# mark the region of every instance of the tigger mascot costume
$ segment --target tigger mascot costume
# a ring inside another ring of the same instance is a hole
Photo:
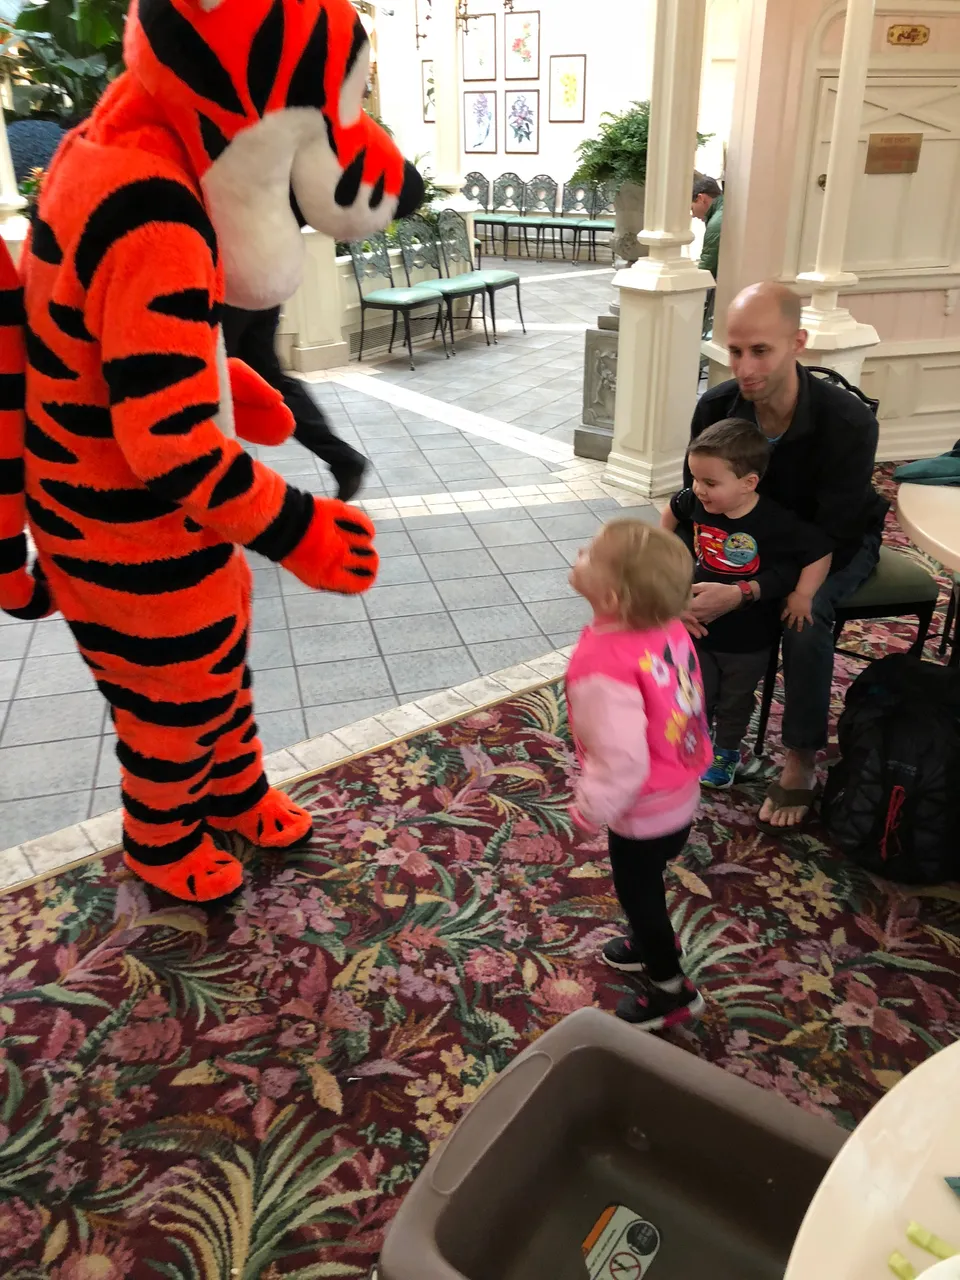
[[[253,711],[247,653],[252,581],[242,547],[274,560],[313,588],[357,594],[373,584],[378,564],[371,523],[361,511],[299,491],[244,452],[235,435],[256,443],[280,443],[294,424],[279,395],[245,366],[226,359],[217,317],[222,301],[257,309],[286,301],[300,284],[303,262],[300,222],[340,239],[363,238],[413,210],[423,196],[422,179],[362,108],[369,63],[369,44],[349,0],[134,0],[125,26],[125,71],[110,87],[91,116],[64,140],[45,181],[38,211],[17,275],[6,254],[0,297],[0,608],[26,620],[60,609],[113,712],[122,771],[125,864],[144,881],[185,901],[211,901],[235,891],[243,874],[220,832],[234,832],[263,848],[288,848],[309,834],[311,816],[266,783]],[[38,549],[35,576],[27,572],[26,522]]]

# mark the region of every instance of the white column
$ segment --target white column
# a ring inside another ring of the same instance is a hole
[[[430,25],[430,45],[432,50],[436,107],[435,142],[433,152],[433,168],[437,185],[453,193],[459,193],[463,184],[462,155],[460,66],[461,33],[456,18],[456,0],[434,0]]]
[[[344,319],[342,302],[340,273],[336,260],[334,240],[310,228],[304,228],[305,270],[301,286],[285,306],[280,335],[295,335],[290,353],[290,362],[293,369],[303,373],[315,372],[346,364],[349,360],[349,347],[343,336]]]
[[[839,305],[839,289],[857,284],[857,276],[842,269],[854,187],[860,176],[859,147],[863,104],[870,59],[876,0],[847,0],[843,42],[815,266],[812,271],[800,274],[797,281],[812,286],[812,300],[803,313],[803,324],[809,334],[808,349],[853,380],[859,380],[865,355],[880,340],[873,326],[859,324],[845,307]]]
[[[696,397],[704,299],[714,279],[681,251],[693,239],[689,214],[694,167],[706,0],[657,0],[644,230],[637,237],[650,253],[615,277],[621,300],[614,438],[605,474],[608,481],[649,498],[678,487]]]
[[[20,195],[17,185],[7,136],[5,120],[0,110],[0,232],[13,258],[16,262],[30,225],[22,213],[28,202]]]

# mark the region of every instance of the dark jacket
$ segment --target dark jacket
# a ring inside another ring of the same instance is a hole
[[[757,491],[773,499],[825,533],[833,545],[832,572],[845,567],[868,534],[880,534],[889,503],[875,491],[872,481],[878,438],[878,423],[873,413],[855,394],[812,375],[798,364],[799,394],[792,424],[774,446],[769,465]],[[741,398],[736,380],[729,380],[707,391],[698,402],[693,419],[691,437],[696,438],[706,427],[731,416],[757,423],[754,405]],[[684,466],[685,486],[693,483],[688,468]]]
[[[724,198],[721,193],[714,201],[707,215],[701,255],[699,262],[699,268],[709,270],[715,279],[717,278],[720,243],[722,228]]]

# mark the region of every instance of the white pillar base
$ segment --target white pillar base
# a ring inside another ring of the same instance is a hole
[[[14,215],[3,217],[0,221],[0,233],[15,264],[18,263],[21,252],[30,228],[29,219],[19,214]]]
[[[800,358],[803,363],[820,365],[834,369],[855,385],[859,385],[864,362],[872,348],[880,343],[879,335],[872,326],[858,323],[846,308],[838,307],[828,311],[821,311],[806,306],[803,310],[801,323],[808,335],[806,350]]]
[[[317,372],[346,364],[349,360],[349,343],[344,340],[341,324],[342,309],[340,291],[340,277],[336,262],[335,242],[330,238],[307,227],[303,232],[306,257],[304,277],[300,287],[284,308],[283,332],[293,335],[290,357],[292,369],[302,373]]]
[[[683,464],[696,400],[704,302],[707,289],[713,285],[712,276],[685,257],[664,261],[642,259],[616,277],[621,293],[616,413],[613,443],[604,475],[606,481],[652,500],[680,487]]]

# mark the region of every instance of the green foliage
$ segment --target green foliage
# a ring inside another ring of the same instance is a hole
[[[26,0],[13,27],[0,27],[0,69],[9,75],[13,84],[14,116],[22,117],[34,114],[53,116],[69,124],[88,113],[113,78],[122,70],[122,36],[128,0]]]
[[[650,101],[633,102],[629,109],[619,114],[607,112],[602,116],[598,137],[584,140],[577,149],[579,164],[572,181],[579,183],[596,184],[613,182],[618,185],[630,181],[641,185],[645,184],[649,129]],[[699,148],[713,135],[697,134]]]

